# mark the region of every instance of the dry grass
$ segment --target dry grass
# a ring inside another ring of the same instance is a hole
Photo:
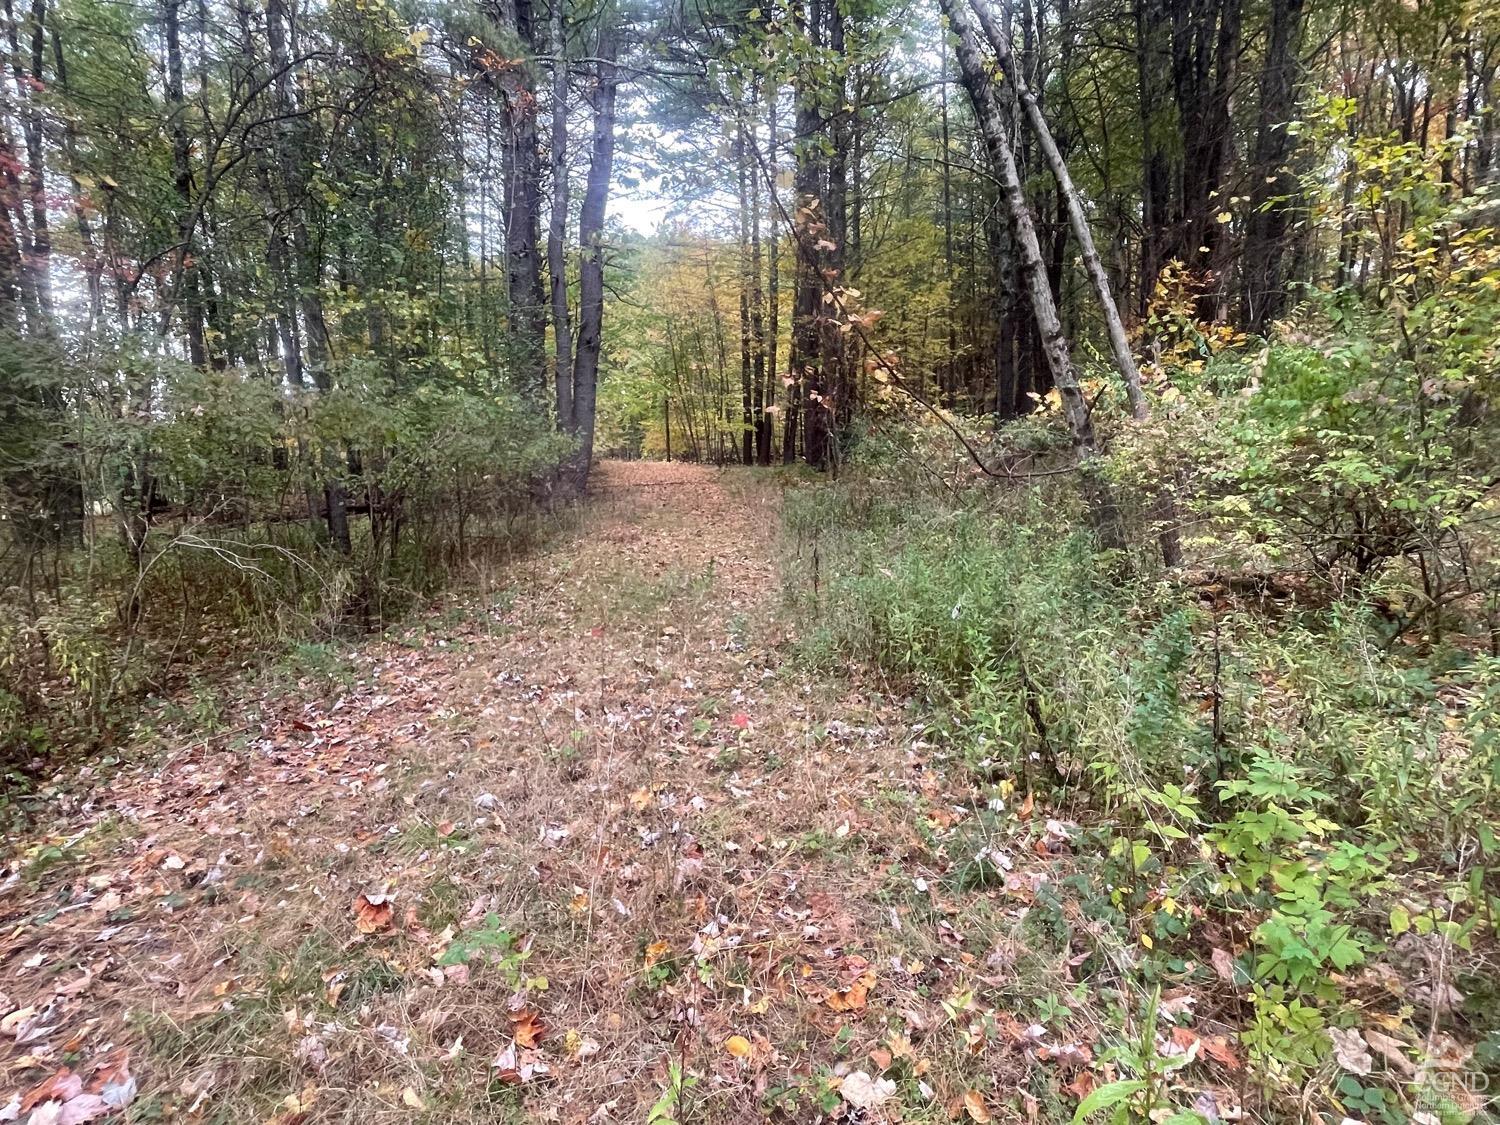
[[[1067,848],[1032,819],[1003,814],[988,831],[1016,857],[1009,876],[961,889],[949,876],[992,791],[944,762],[896,704],[838,684],[806,682],[784,663],[785,622],[770,543],[777,520],[775,488],[761,479],[681,465],[604,464],[577,531],[513,574],[514,601],[434,614],[412,647],[387,639],[352,652],[352,687],[334,699],[271,698],[228,718],[229,733],[178,739],[178,752],[97,785],[77,777],[61,788],[50,836],[19,840],[3,900],[5,1011],[36,1007],[41,1031],[5,1045],[7,1082],[20,1092],[62,1066],[128,1043],[141,1088],[134,1112],[215,1121],[643,1121],[658,1103],[680,1122],[813,1121],[838,1108],[848,1120],[946,1120],[970,1089],[1000,1118],[1062,1112],[1028,1090],[1068,1081],[1068,1071],[1041,1062],[1000,998],[1072,987],[1067,959],[1025,922],[1036,888],[1067,870]],[[882,1108],[857,1112],[839,1100],[838,1083],[851,1070],[889,1074],[899,1090]],[[394,893],[389,925],[361,934],[352,903],[358,894]],[[500,930],[516,941],[510,954],[449,963]],[[545,1066],[518,1084],[495,1060],[515,1044],[515,1060]]]

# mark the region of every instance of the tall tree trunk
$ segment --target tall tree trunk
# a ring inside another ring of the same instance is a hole
[[[1141,135],[1142,177],[1141,181],[1142,221],[1137,302],[1137,316],[1144,320],[1152,301],[1158,276],[1171,256],[1171,171],[1166,134],[1168,124],[1166,98],[1161,84],[1170,74],[1169,18],[1164,0],[1134,0],[1137,55],[1137,101]]]
[[[1269,38],[1260,88],[1260,105],[1251,173],[1251,199],[1243,257],[1241,296],[1241,323],[1249,331],[1263,336],[1285,306],[1285,275],[1283,259],[1296,203],[1297,179],[1290,165],[1294,141],[1284,126],[1295,116],[1299,82],[1299,60],[1304,0],[1271,0]]]
[[[754,370],[753,416],[756,459],[760,465],[770,465],[772,431],[767,412],[767,360],[765,330],[765,293],[763,279],[764,263],[762,241],[760,179],[756,167],[749,168],[750,198],[749,202],[751,233],[751,324]],[[755,144],[754,126],[751,126],[750,143]],[[751,109],[755,106],[756,97],[751,98]]]
[[[948,89],[948,52],[940,51],[940,140],[941,192],[943,220],[944,272],[945,295],[944,304],[947,334],[947,358],[944,366],[950,386],[955,384],[955,378],[958,352],[954,292],[955,275],[954,270],[953,215]]]
[[[818,135],[824,124],[820,108],[821,67],[810,71],[805,64],[797,78],[796,146],[795,151],[793,239],[797,254],[796,286],[794,295],[790,366],[794,384],[790,391],[798,397],[802,416],[803,458],[809,465],[824,466],[827,457],[828,419],[826,388],[826,357],[821,354],[819,318],[823,307],[823,263],[819,243],[824,241],[823,169]],[[804,13],[799,15],[815,53],[821,46],[822,0],[807,0]]]
[[[780,209],[779,187],[779,123],[778,116],[779,88],[774,81],[771,85],[768,112],[769,171],[767,188],[769,199],[768,219],[770,243],[769,264],[769,345],[768,360],[770,397],[774,400],[775,388],[783,380],[778,366],[780,334],[781,241],[777,226]],[[794,463],[796,456],[796,436],[799,428],[797,410],[798,396],[795,385],[789,380],[795,376],[788,378],[782,398],[782,440],[781,459],[784,464]]]
[[[563,432],[572,433],[575,427],[573,396],[573,343],[568,291],[566,237],[569,197],[567,148],[567,48],[561,0],[551,0],[550,37],[553,55],[551,93],[551,146],[550,163],[552,183],[547,252],[554,339],[554,381],[557,424]]]
[[[294,132],[297,111],[292,60],[286,44],[292,17],[283,0],[268,0],[266,28],[278,120],[277,154],[287,205],[292,247],[290,271],[296,282],[295,304],[283,313],[282,332],[284,344],[295,356],[296,382],[308,377],[319,392],[332,390],[331,347],[323,310],[321,264],[310,237],[306,213],[308,197],[305,169],[310,163],[305,126],[298,124]],[[343,458],[324,453],[323,459],[325,512],[330,539],[341,554],[353,553],[343,476]],[[298,341],[299,312],[304,344]],[[279,233],[273,228],[271,238],[278,241]]]
[[[0,179],[0,333],[18,333],[21,327],[20,303],[22,264],[21,246],[12,217],[12,202],[9,198],[8,179]],[[7,136],[0,129],[0,164],[4,164],[14,159]]]
[[[1054,177],[1066,209],[1068,223],[1080,248],[1080,253],[1106,325],[1112,356],[1123,380],[1133,418],[1144,421],[1150,413],[1142,388],[1141,376],[1130,347],[1128,337],[1101,260],[1080,197],[1039,104],[1015,64],[1004,29],[994,20],[985,0],[970,0],[1007,79],[1011,82]],[[1169,491],[1163,489],[1153,501],[1159,525],[1158,536],[1164,564],[1173,568],[1181,563],[1181,547],[1176,528],[1176,508]]]
[[[171,287],[163,312],[162,334],[169,330],[173,305],[183,304],[190,363],[201,368],[207,365],[204,312],[198,289],[196,266],[192,264],[192,248],[195,205],[187,126],[180,28],[180,0],[164,0],[162,8],[167,63],[166,98],[173,152],[173,178],[179,211],[177,227],[178,243],[174,253],[175,263]]]
[[[29,292],[30,280],[26,261],[27,241],[24,220],[23,190],[17,171],[21,166],[9,128],[10,108],[8,84],[0,78],[0,331],[20,332],[30,321],[35,314],[35,306]]]
[[[580,269],[579,331],[574,366],[573,414],[578,445],[570,469],[573,486],[580,491],[585,487],[593,459],[597,382],[601,351],[604,295],[604,262],[603,229],[613,164],[616,96],[619,79],[614,63],[616,47],[612,32],[606,28],[600,35],[594,97],[594,117],[591,159],[580,216],[580,242],[583,254]]]
[[[748,151],[744,133],[745,127],[742,118],[737,122],[735,146],[738,204],[739,306],[739,328],[740,338],[742,429],[740,445],[742,463],[747,466],[754,463],[755,443],[754,377],[752,351],[751,314],[751,289],[755,282],[750,260],[749,231]]]
[[[515,62],[506,71],[499,86],[505,99],[508,134],[506,243],[509,310],[514,352],[525,390],[541,400],[547,395],[544,347],[547,302],[543,295],[538,240],[540,209],[540,161],[537,125],[537,101],[528,59]],[[531,0],[501,0],[499,7],[501,23],[516,35],[528,55],[536,55],[536,42]]]
[[[40,336],[50,336],[55,329],[51,277],[51,237],[46,191],[43,117],[38,95],[45,86],[43,71],[45,0],[34,0],[27,19],[28,41],[32,72],[28,75],[25,64],[27,55],[20,40],[20,22],[15,16],[11,0],[4,0],[12,69],[26,154],[26,193],[30,213],[22,214],[18,205],[16,217],[18,230],[30,229],[23,256],[23,270],[26,277],[25,288],[33,303],[33,331]],[[15,174],[8,166],[4,173],[9,177]]]
[[[824,196],[825,239],[828,246],[822,270],[825,288],[845,288],[845,271],[850,258],[848,239],[848,204],[850,135],[853,127],[846,69],[845,18],[839,0],[829,0],[825,16],[830,75],[827,80],[835,109],[828,122],[830,147]],[[819,465],[834,466],[841,458],[855,408],[855,389],[850,362],[849,341],[837,317],[821,316],[823,381],[827,397],[828,443]]]

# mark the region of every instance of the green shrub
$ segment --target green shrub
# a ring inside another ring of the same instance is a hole
[[[833,485],[791,491],[786,510],[787,597],[804,623],[800,654],[812,666],[834,671],[854,659],[918,695],[933,712],[935,725],[983,776],[1028,776],[1033,786],[1063,785],[1105,834],[1096,878],[1111,887],[1112,925],[1141,932],[1150,980],[1152,958],[1202,959],[1202,922],[1240,927],[1250,943],[1240,965],[1253,981],[1245,1040],[1262,1077],[1273,1084],[1299,1081],[1328,1056],[1327,1027],[1342,1009],[1346,976],[1408,930],[1432,933],[1462,952],[1491,924],[1500,736],[1500,663],[1465,644],[1436,650],[1392,643],[1388,612],[1371,589],[1358,598],[1284,595],[1274,602],[1234,597],[1223,579],[1190,574],[1163,579],[1146,566],[1123,578],[1114,559],[1096,555],[1071,502],[1052,482],[942,490],[888,446]],[[1297,467],[1267,462],[1251,472],[1241,462],[1236,480],[1265,477],[1256,505],[1274,517],[1276,492],[1292,488]],[[1381,481],[1339,499],[1384,505],[1409,484],[1410,473],[1388,465]],[[1312,395],[1304,386],[1294,404],[1266,407],[1260,429],[1305,412]],[[1339,495],[1340,485],[1317,474],[1313,493]],[[957,886],[983,885],[983,872],[963,870]],[[1241,531],[1214,525],[1232,549]]]

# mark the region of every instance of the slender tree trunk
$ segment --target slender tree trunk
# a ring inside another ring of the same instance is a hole
[[[824,243],[823,167],[817,137],[824,125],[820,107],[821,74],[804,69],[798,74],[794,190],[793,240],[797,255],[796,289],[794,294],[790,367],[794,385],[789,391],[799,399],[803,438],[803,458],[809,465],[824,466],[827,458],[828,417],[825,381],[828,375],[826,357],[821,354],[819,320],[823,304],[823,262],[819,243]],[[808,36],[815,48],[821,47],[822,0],[807,0],[803,20]]]
[[[1139,289],[1137,296],[1137,316],[1144,319],[1150,307],[1159,275],[1169,258],[1171,187],[1171,172],[1163,136],[1165,128],[1165,101],[1161,86],[1170,73],[1170,48],[1166,41],[1169,23],[1163,0],[1134,0],[1137,55],[1137,97],[1141,135],[1142,174],[1141,183],[1142,216]]]
[[[603,231],[609,186],[613,168],[616,95],[619,79],[614,63],[616,46],[611,30],[606,29],[600,36],[594,98],[594,118],[591,159],[580,216],[580,242],[583,253],[580,269],[579,331],[574,365],[573,414],[578,445],[571,467],[572,484],[579,492],[585,487],[593,459],[597,382],[601,351],[604,295],[604,258]]]
[[[1050,287],[1033,220],[995,92],[972,29],[960,5],[961,0],[939,0],[957,38],[958,63],[1010,215],[1042,352],[1062,402],[1063,412],[1082,461],[1088,462],[1098,451],[1090,410],[1075,371]],[[1107,548],[1124,547],[1115,504],[1102,481],[1086,477],[1086,488],[1102,544]]]
[[[506,229],[509,312],[514,351],[525,390],[543,400],[547,392],[544,349],[546,304],[542,289],[538,238],[540,207],[540,162],[537,126],[537,101],[528,61],[519,61],[507,69],[499,86],[505,99],[509,146]],[[537,52],[531,0],[501,0],[499,7],[500,23],[516,36],[529,56]]]
[[[551,96],[551,165],[552,189],[547,252],[554,339],[554,381],[557,424],[563,432],[572,433],[575,427],[573,396],[573,345],[568,290],[566,240],[569,200],[567,154],[567,48],[561,0],[551,0],[550,37],[553,54]]]
[[[1130,348],[1127,332],[1117,306],[1101,259],[1096,248],[1082,201],[1038,102],[1015,65],[1008,39],[992,14],[985,0],[970,0],[1008,81],[1012,83],[1027,119],[1053,175],[1066,207],[1067,218],[1105,322],[1112,356],[1124,383],[1132,414],[1138,419],[1146,417],[1148,409],[1142,390],[1140,373]]]
[[[307,376],[322,394],[332,389],[331,348],[323,311],[321,266],[309,235],[306,213],[307,187],[304,171],[310,160],[304,128],[292,131],[297,106],[287,36],[291,29],[291,15],[282,0],[268,0],[266,27],[277,113],[281,116],[277,133],[277,153],[288,210],[293,256],[291,271],[296,280],[295,306],[285,312],[282,329],[284,344],[295,357],[296,382]],[[325,454],[323,460],[326,518],[330,539],[341,554],[352,554],[342,458]],[[298,312],[306,348],[298,344]],[[279,232],[272,227],[272,242],[280,240]]]
[[[824,199],[825,242],[828,246],[822,270],[824,288],[845,288],[845,272],[850,259],[848,241],[848,200],[850,139],[852,123],[846,67],[845,20],[839,0],[830,0],[824,15],[831,74],[828,79],[835,111],[827,124],[830,143]],[[828,444],[819,465],[833,467],[840,461],[854,413],[855,390],[850,363],[850,344],[836,316],[821,316],[822,341],[820,346],[826,402]]]
[[[778,232],[779,198],[779,126],[778,116],[779,88],[773,81],[770,91],[768,110],[769,173],[767,190],[769,198],[768,219],[769,249],[768,276],[769,328],[768,368],[768,400],[774,403],[777,384],[783,379],[779,369],[781,266],[780,261],[781,239]],[[782,397],[782,440],[781,461],[786,464],[792,463],[796,458],[797,410],[798,397],[793,386],[788,384]]]
[[[738,279],[742,426],[740,445],[742,463],[747,466],[754,463],[756,418],[754,403],[754,366],[751,323],[751,290],[754,285],[749,242],[749,156],[743,119],[736,123],[735,147],[738,209],[737,220],[739,275]]]
[[[172,288],[163,311],[163,334],[169,329],[173,304],[183,304],[190,363],[201,368],[207,365],[204,312],[198,289],[196,267],[192,262],[192,241],[195,205],[184,92],[183,62],[180,35],[180,0],[163,0],[164,35],[167,60],[166,98],[173,152],[173,178],[179,211]]]
[[[763,285],[764,258],[762,245],[758,180],[752,175],[751,182],[752,189],[751,196],[752,241],[751,260],[752,287],[751,325],[753,345],[754,381],[753,416],[755,435],[756,462],[762,465],[770,465],[772,436],[771,417],[767,412],[768,394],[767,349],[765,334],[765,291]]]
[[[1108,278],[1094,243],[1082,201],[1038,103],[1016,67],[1007,38],[991,14],[984,0],[970,0],[1008,80],[1012,83],[1034,134],[1050,167],[1067,211],[1068,223],[1080,248],[1080,254],[1106,324],[1113,359],[1123,380],[1132,415],[1140,421],[1149,416],[1149,408],[1142,389],[1140,373],[1129,345],[1128,337],[1109,284]],[[1181,563],[1181,547],[1176,528],[1176,509],[1170,492],[1163,488],[1154,501],[1159,528],[1158,535],[1164,566],[1175,567]]]
[[[17,197],[16,230],[30,229],[23,257],[23,270],[26,276],[25,288],[32,301],[34,330],[38,336],[50,336],[54,329],[51,265],[52,248],[46,189],[43,117],[37,94],[45,87],[42,67],[45,9],[44,0],[34,0],[27,21],[29,51],[33,72],[28,75],[20,35],[20,23],[15,16],[11,0],[4,1],[13,76],[17,95],[21,130],[26,152],[26,195],[30,213],[23,214]],[[9,165],[3,172],[9,178],[16,174]]]

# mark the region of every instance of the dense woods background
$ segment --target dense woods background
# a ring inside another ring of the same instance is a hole
[[[33,4],[8,11],[0,243],[0,331],[5,331],[6,584],[16,713],[41,706],[42,683],[63,667],[102,703],[145,675],[133,646],[197,632],[204,613],[262,630],[376,620],[481,546],[541,490],[579,488],[592,458],[602,357],[602,438],[615,453],[838,466],[869,431],[917,404],[972,446],[980,428],[1061,407],[1071,442],[1090,454],[1113,416],[1163,407],[1199,427],[1223,407],[1217,357],[1254,351],[1292,313],[1313,356],[1286,343],[1258,361],[1272,370],[1310,358],[1334,382],[1376,377],[1380,359],[1348,353],[1353,337],[1395,352],[1425,415],[1480,413],[1471,360],[1485,362],[1493,281],[1490,187],[1497,176],[1496,33],[1477,6],[1220,1],[1206,4],[840,5],[579,10],[500,7]],[[1179,427],[1136,430],[1131,499],[1146,495],[1177,562],[1175,490],[1190,499],[1204,483]],[[1364,525],[1373,513],[1327,511],[1309,519],[1356,522],[1307,545],[1325,568],[1350,555],[1357,574],[1441,528]],[[651,236],[609,221],[610,200],[643,189],[670,212]],[[1445,458],[1426,445],[1388,483],[1407,489]],[[1089,485],[1107,545],[1122,545],[1112,497]],[[1014,473],[1017,453],[996,448],[972,458],[983,473]],[[121,663],[101,637],[128,632],[133,658]]]
[[[846,672],[850,660],[912,693],[981,779],[1000,767],[1112,819],[1098,909],[1143,958],[1145,988],[1234,948],[1245,1054],[1265,1120],[1313,1103],[1370,1120],[1458,1120],[1469,1112],[1327,1084],[1309,1101],[1358,989],[1349,975],[1386,948],[1461,962],[1464,980],[1407,1000],[1463,1044],[1469,1074],[1500,1060],[1493,972],[1500,731],[1500,579],[1495,556],[1496,365],[1500,358],[1500,18],[1484,0],[703,0],[667,4],[549,0],[5,0],[0,110],[0,739],[18,792],[42,766],[127,739],[139,705],[258,655],[378,630],[454,583],[505,584],[510,566],[585,488],[597,455],[790,466],[784,529],[745,526],[743,536],[775,536],[806,667]],[[1110,1111],[1218,1121],[1185,1097],[1149,1103],[1164,1061],[1121,1050]]]

